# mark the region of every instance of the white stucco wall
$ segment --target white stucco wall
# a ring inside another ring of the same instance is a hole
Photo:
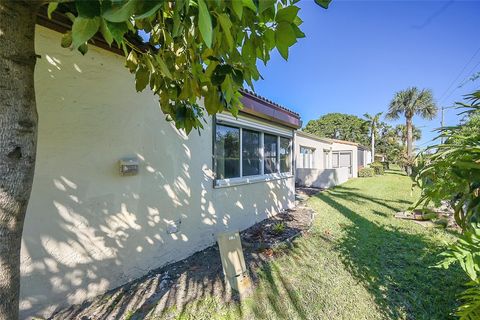
[[[187,138],[166,121],[159,108],[156,98],[149,92],[136,94],[133,78],[124,66],[123,58],[104,50],[91,46],[86,57],[60,47],[60,34],[38,26],[36,38],[36,49],[41,58],[37,61],[35,81],[39,119],[38,155],[33,189],[25,223],[21,263],[21,318],[33,315],[48,316],[55,308],[80,302],[145,274],[150,270],[183,258],[214,243],[216,233],[226,230],[244,229],[274,213],[294,205],[294,178],[291,178],[213,190],[212,155],[212,127],[209,119],[200,137],[195,131]],[[118,173],[118,159],[135,155],[140,161],[139,175],[122,178]],[[171,234],[167,231],[172,224],[178,226],[178,232]]]
[[[301,132],[297,131],[295,135],[295,160],[296,168],[303,168],[302,157],[300,153],[301,146],[316,149],[313,155],[314,161],[314,169],[322,170],[323,169],[331,168],[331,159],[327,159],[328,168],[325,168],[324,161],[324,150],[331,150],[332,144],[319,138],[314,138]]]
[[[343,168],[325,169],[312,169],[296,168],[296,185],[304,187],[325,188],[329,188],[334,186],[339,185],[345,182],[349,179],[349,171],[347,167],[341,167]]]

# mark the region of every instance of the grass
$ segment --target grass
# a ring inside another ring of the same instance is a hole
[[[439,229],[428,229],[412,222],[393,218],[393,213],[406,208],[419,197],[419,190],[411,190],[411,180],[397,171],[390,171],[384,176],[354,179],[342,185],[316,195],[309,200],[309,204],[318,213],[310,233],[298,239],[292,248],[283,249],[275,261],[267,264],[259,272],[260,284],[251,297],[238,304],[223,305],[213,298],[203,299],[187,306],[181,313],[174,312],[163,315],[183,319],[407,319],[448,319],[456,305],[455,297],[462,289],[460,285],[466,280],[458,268],[454,267],[448,270],[428,268],[437,263],[446,242],[455,241],[455,236]]]

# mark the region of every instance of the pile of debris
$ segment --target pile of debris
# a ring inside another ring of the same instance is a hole
[[[408,211],[398,212],[395,214],[395,218],[403,219],[407,220],[411,220],[416,223],[422,225],[426,227],[441,227],[451,229],[457,229],[458,227],[455,221],[454,216],[454,210],[451,205],[448,201],[442,201],[441,206],[436,208],[432,208],[416,209],[412,211]]]

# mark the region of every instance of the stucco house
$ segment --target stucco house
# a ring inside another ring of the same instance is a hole
[[[362,145],[358,145],[358,153],[357,157],[358,161],[358,169],[360,169],[366,167],[371,163],[372,163],[371,150],[367,147]]]
[[[334,139],[323,138],[301,131],[297,131],[295,135],[295,164],[296,184],[302,186],[322,188],[326,188],[340,184],[353,177],[357,177],[358,168],[357,163],[358,152],[357,148],[358,144],[352,142]]]
[[[218,232],[242,230],[295,204],[293,163],[294,131],[302,125],[299,115],[251,92],[243,92],[244,108],[238,118],[223,114],[208,118],[200,135],[194,132],[187,136],[165,120],[155,96],[150,92],[136,93],[133,77],[124,66],[124,58],[116,53],[92,45],[86,56],[60,47],[61,26],[47,27],[38,25],[36,36],[36,51],[39,56],[35,72],[36,95],[39,117],[38,153],[34,182],[25,224],[21,256],[21,317],[48,316],[58,308],[83,301],[145,274],[150,270],[184,258],[214,243]]]

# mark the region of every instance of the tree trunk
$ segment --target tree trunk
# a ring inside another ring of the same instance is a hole
[[[10,320],[18,318],[19,293],[20,285],[20,256],[21,240],[25,215],[32,186],[34,173],[38,121],[35,101],[34,80],[34,70],[36,59],[34,47],[35,21],[38,5],[34,2],[13,0],[9,1],[0,0],[0,179],[0,320]]]
[[[371,138],[371,155],[372,159],[371,159],[373,163],[375,160],[375,137],[374,130],[372,127]]]
[[[412,128],[413,130],[412,121],[412,117],[406,117],[407,143],[407,162],[408,160],[407,167],[407,173],[409,176],[412,174],[412,170],[413,150],[413,133]]]

